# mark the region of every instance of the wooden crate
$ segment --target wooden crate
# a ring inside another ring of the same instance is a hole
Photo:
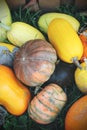
[[[11,0],[6,0],[8,4],[11,9],[14,9],[20,6],[24,6],[24,8],[32,7],[32,10],[36,10],[35,11],[39,9],[52,9],[59,6],[63,4],[67,4],[70,5],[70,4],[75,6],[78,8],[76,9],[82,10],[86,10],[87,8],[87,0],[13,0],[15,1]]]

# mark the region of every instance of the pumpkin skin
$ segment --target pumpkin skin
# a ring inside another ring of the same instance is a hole
[[[80,60],[82,62],[84,62],[84,59],[87,58],[87,30],[86,30],[82,32],[79,36],[82,42],[83,48],[83,54]]]
[[[46,41],[44,40],[39,39],[35,40],[31,40],[26,43],[21,47],[20,48],[15,55],[14,62],[14,67],[13,65],[15,73],[18,79],[25,84],[32,87],[40,86],[41,85],[50,78],[51,74],[54,72],[56,60],[57,60],[57,57],[55,49],[53,48],[51,44],[50,44]]]
[[[81,60],[80,59],[83,53],[83,48],[82,43],[78,35],[74,29],[72,27],[69,22],[68,22],[64,19],[61,18],[57,18],[53,20],[52,21],[49,25],[48,28],[48,36],[49,40],[53,45],[57,52],[59,58],[65,62],[69,63],[73,63],[73,60],[77,58],[77,60]]]
[[[7,65],[5,66],[13,67],[13,62],[15,53],[17,52],[19,48],[15,46],[8,43],[5,43],[1,42],[0,45],[0,64]]]
[[[38,123],[43,124],[48,124],[54,121],[64,106],[67,100],[67,97],[65,93],[61,87],[55,84],[52,83],[48,85],[41,91],[32,99],[30,105],[29,103],[28,111],[29,115],[32,119]]]
[[[66,115],[65,122],[65,130],[87,130],[87,95],[84,96],[79,99],[71,106]]]
[[[14,115],[18,116],[24,113],[26,110],[28,106],[28,102],[29,103],[31,98],[31,94],[28,88],[26,87],[21,83],[19,81],[16,77],[14,73],[11,68],[8,67],[3,65],[0,65],[0,76],[1,74],[0,79],[0,105],[4,106],[8,112]]]

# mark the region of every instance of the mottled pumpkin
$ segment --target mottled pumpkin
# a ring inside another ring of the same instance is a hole
[[[87,95],[86,95],[82,97],[72,104],[72,105],[69,109],[66,115],[65,120],[65,130],[87,130]]]
[[[56,52],[52,45],[46,41],[44,40],[38,39],[36,40],[31,40],[26,43],[22,46],[20,48],[15,55],[14,62],[14,71],[18,79],[25,84],[29,86],[35,86],[33,87],[41,85],[50,78],[51,74],[53,73],[55,69],[55,65],[57,58]]]
[[[41,91],[32,99],[30,105],[29,103],[28,111],[29,115],[32,119],[38,123],[43,124],[48,124],[54,121],[64,106],[67,100],[67,97],[65,93],[61,87],[55,84],[52,83],[48,85]]]

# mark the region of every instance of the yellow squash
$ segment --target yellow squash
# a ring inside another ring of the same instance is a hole
[[[9,26],[10,24],[11,26],[12,21],[11,14],[10,10],[6,2],[6,0],[0,0],[0,22],[4,24]],[[0,42],[4,41],[7,37],[6,32],[6,30],[4,28],[0,27]]]
[[[40,16],[39,20],[38,21],[38,25],[41,31],[45,32],[46,34],[48,30],[48,27],[51,21],[56,18],[63,18],[69,22],[75,30],[75,31],[79,31],[78,30],[80,26],[80,23],[77,19],[70,15],[63,13],[49,12],[51,13],[46,13]]]
[[[87,94],[87,64],[84,62],[82,62],[81,65],[82,69],[78,68],[75,70],[75,82],[77,86],[80,91]]]
[[[55,19],[49,24],[48,31],[48,36],[49,40],[53,45],[56,50],[58,55],[60,59],[68,63],[70,63],[75,62],[72,60],[80,60],[81,57],[83,53],[83,48],[82,43],[78,35],[71,25],[70,24],[70,23],[65,20],[61,18],[57,18]]]
[[[9,28],[8,26],[8,28],[6,26],[2,25],[0,25],[4,27],[2,28],[7,28],[7,31],[8,29],[7,34],[7,37],[10,42],[15,45],[20,47],[21,46],[26,42],[30,40],[37,39],[45,39],[44,35],[37,29],[34,27],[26,23],[22,22],[14,22],[14,24],[13,22]]]

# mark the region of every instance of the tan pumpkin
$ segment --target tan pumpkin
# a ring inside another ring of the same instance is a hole
[[[14,73],[10,68],[3,65],[0,65],[0,105],[4,106],[8,112],[12,114],[17,116],[23,114],[26,110],[28,106],[28,102],[29,103],[31,98],[31,94],[28,88],[26,87],[21,83],[19,81],[16,77]]]
[[[30,105],[29,103],[28,111],[29,115],[32,119],[38,123],[43,124],[48,124],[54,121],[64,106],[67,100],[67,97],[65,93],[61,87],[55,84],[52,83],[47,86],[32,99]]]
[[[35,86],[33,87],[40,85],[41,85],[50,78],[51,74],[54,72],[56,60],[57,60],[57,57],[55,49],[53,48],[51,44],[50,45],[47,41],[39,39],[38,39],[36,40],[31,40],[26,43],[22,46],[20,48],[18,52],[17,50],[17,52],[14,59],[14,70],[17,77],[20,81],[29,86]]]

